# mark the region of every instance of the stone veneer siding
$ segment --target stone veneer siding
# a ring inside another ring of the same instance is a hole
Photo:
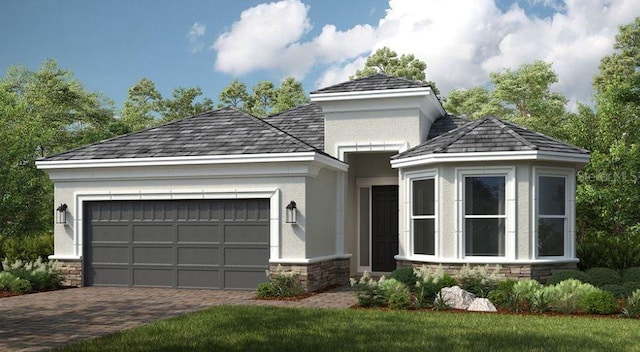
[[[82,287],[82,260],[57,260],[59,269],[63,276],[63,285],[67,286]]]
[[[350,261],[348,257],[344,259],[337,259],[307,264],[280,264],[283,270],[294,272],[298,277],[303,289],[308,292],[320,290],[335,285],[346,285],[349,281],[350,267],[349,269]],[[278,264],[270,264],[270,269],[272,272],[278,269]]]
[[[490,272],[495,269],[496,265],[500,265],[499,276],[504,279],[513,279],[517,280],[534,279],[544,284],[554,271],[568,270],[577,269],[577,263],[546,263],[544,264],[490,264]],[[397,261],[398,267],[405,266],[421,267],[423,265],[434,269],[441,265],[446,273],[455,277],[459,271],[465,264],[435,263],[429,263],[405,261]],[[470,264],[474,267],[482,264]]]

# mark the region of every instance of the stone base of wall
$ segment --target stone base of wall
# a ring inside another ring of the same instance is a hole
[[[64,286],[82,287],[82,260],[57,260],[58,264],[58,267],[64,278],[63,283]]]
[[[554,271],[568,270],[577,269],[577,263],[546,263],[544,264],[500,264],[499,276],[503,279],[508,279],[522,280],[532,278],[544,284]],[[465,264],[435,263],[431,263],[404,261],[398,261],[396,266],[407,266],[420,267],[424,265],[435,270],[440,265],[447,274],[455,277],[459,271]],[[494,271],[497,264],[490,264],[490,272]],[[471,266],[477,266],[473,264]]]
[[[304,290],[308,292],[320,290],[331,286],[340,285],[346,285],[349,281],[350,267],[349,269],[350,261],[349,257],[344,259],[335,259],[321,262],[306,264],[280,264],[283,270],[293,272],[297,275]],[[278,264],[270,264],[270,270],[274,271],[278,268]]]

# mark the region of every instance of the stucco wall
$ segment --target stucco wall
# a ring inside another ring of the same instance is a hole
[[[306,252],[307,258],[327,256],[336,254],[336,224],[337,172],[329,169],[322,169],[316,177],[306,177],[306,213],[299,213],[299,219],[303,218],[306,225]]]

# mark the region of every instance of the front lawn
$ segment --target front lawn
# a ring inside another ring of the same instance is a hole
[[[59,351],[332,351],[519,351],[640,351],[640,321],[633,319],[624,319],[565,316],[508,315],[452,312],[359,310],[350,309],[338,310],[236,306],[222,306],[158,322],[100,338],[67,346]]]

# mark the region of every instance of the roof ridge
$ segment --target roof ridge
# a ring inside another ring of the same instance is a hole
[[[487,117],[490,119],[503,130],[505,131],[513,137],[520,141],[522,143],[526,145],[530,148],[534,150],[538,150],[540,148],[539,147],[532,143],[522,136],[516,132],[509,126],[508,126],[501,120],[493,116],[489,116],[491,117]]]
[[[308,103],[302,104],[287,110],[282,111],[277,113],[265,116],[263,119],[274,117],[282,115],[286,113],[290,113],[296,110],[313,105],[317,105],[318,104],[314,102],[310,102]]]
[[[433,141],[440,137],[445,136],[449,134],[458,134],[452,140],[436,148],[435,148],[434,152],[439,152],[445,149],[462,138],[469,132],[476,127],[482,123],[488,118],[483,118],[466,124],[455,129],[445,133],[431,140]],[[466,130],[465,134],[462,130]]]

